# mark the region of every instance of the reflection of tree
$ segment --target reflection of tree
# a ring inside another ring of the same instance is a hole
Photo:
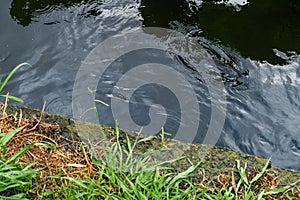
[[[145,24],[150,26],[167,27],[169,22],[176,20],[184,21],[188,18],[186,14],[190,12],[190,9],[188,5],[185,0],[165,0],[161,1],[155,0],[142,0],[141,13],[143,17],[144,21]]]
[[[79,4],[86,3],[90,3],[93,1],[91,0],[60,0],[13,0],[11,4],[11,6],[10,13],[13,19],[17,21],[20,25],[27,26],[33,21],[35,17],[42,13],[48,12],[53,9],[56,8],[61,8],[70,7]],[[89,13],[87,13],[87,17],[89,15],[93,15],[97,13],[97,11],[93,10],[89,10]]]
[[[300,2],[297,0],[292,0],[292,7],[295,12],[299,12],[300,10]]]
[[[300,3],[296,0],[249,0],[249,4],[242,7],[241,11],[237,11],[233,8],[219,4],[212,3],[212,0],[203,1],[202,6],[195,12],[187,7],[186,3],[189,0],[183,1],[175,0],[164,0],[164,4],[168,5],[168,7],[162,7],[160,1],[150,0],[143,0],[144,7],[140,8],[142,16],[145,20],[145,26],[158,26],[169,27],[170,21],[178,21],[186,26],[191,25],[197,25],[203,31],[200,35],[212,40],[219,40],[224,44],[236,49],[244,56],[260,60],[267,60],[271,62],[276,62],[280,61],[274,54],[272,49],[276,48],[283,51],[295,51],[300,53]],[[169,10],[175,10],[175,12],[169,14]]]
[[[204,32],[200,35],[212,40],[219,40],[224,44],[236,49],[244,56],[260,60],[266,60],[275,62],[279,61],[271,50],[274,48],[285,51],[290,50],[300,53],[300,5],[299,0],[248,0],[249,4],[245,6],[238,12],[233,8],[219,4],[212,3],[221,0],[203,0],[202,6],[196,9],[191,0],[165,0],[161,1],[155,0],[142,0],[140,11],[143,18],[145,26],[150,26],[169,27],[171,21],[177,21],[186,26],[196,25]],[[26,26],[30,24],[39,14],[48,12],[53,9],[57,9],[86,4],[89,9],[83,16],[98,15],[99,11],[91,5],[102,1],[95,0],[12,0],[10,12],[11,16],[21,25]]]

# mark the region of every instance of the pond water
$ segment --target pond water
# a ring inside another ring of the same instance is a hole
[[[7,85],[6,90],[23,99],[22,105],[41,109],[45,99],[47,111],[72,117],[72,91],[77,71],[90,51],[103,41],[113,35],[142,27],[163,27],[178,31],[198,41],[213,58],[221,74],[225,86],[227,110],[225,123],[220,137],[216,145],[227,147],[266,158],[272,157],[272,164],[276,166],[300,170],[300,31],[300,1],[294,0],[259,1],[255,0],[244,1],[236,0],[229,1],[173,0],[156,1],[144,0],[139,1],[127,0],[105,0],[101,1],[85,0],[64,1],[60,0],[27,1],[19,0],[2,0],[0,4],[0,77],[6,76],[15,65],[26,61],[34,66],[30,68],[23,67]],[[207,90],[199,75],[195,74],[194,66],[192,66],[179,56],[174,55],[173,60],[187,77],[197,93],[198,103],[202,105],[201,112],[205,112],[201,119],[203,125],[194,141],[202,143],[203,137],[200,133],[206,130],[210,115],[209,99],[205,94]],[[133,116],[141,126],[149,124],[148,110],[143,107],[154,102],[153,95],[147,94],[147,90],[152,90],[151,86],[145,86],[138,94],[133,103]],[[180,124],[180,116],[175,112],[179,102],[175,100],[160,103],[164,106],[169,105],[169,120],[165,127],[167,132],[175,132]],[[117,95],[105,90],[97,94],[105,101]],[[103,119],[102,123],[113,125],[113,120],[108,117]],[[133,62],[138,55],[133,54],[126,62]],[[160,59],[164,60],[165,56],[163,52]],[[105,109],[100,116],[105,116]],[[126,100],[126,97],[118,97]]]

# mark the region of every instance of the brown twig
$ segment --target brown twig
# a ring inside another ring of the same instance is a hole
[[[29,131],[35,130],[41,121],[44,113],[46,102],[45,100],[43,106],[43,107],[41,111],[40,117],[38,121],[32,129],[28,130]]]

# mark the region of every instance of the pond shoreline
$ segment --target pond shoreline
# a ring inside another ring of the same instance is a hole
[[[226,174],[230,174],[236,165],[236,160],[240,161],[242,166],[246,162],[250,171],[254,169],[262,169],[267,161],[267,159],[262,158],[252,155],[242,153],[231,149],[203,144],[188,144],[170,139],[164,139],[162,147],[162,139],[158,137],[154,137],[154,138],[137,146],[137,149],[142,152],[152,150],[159,152],[160,156],[166,157],[169,159],[177,159],[183,155],[186,157],[171,163],[169,167],[173,167],[177,171],[183,171],[190,167],[191,163],[195,164],[201,162],[196,170],[192,174],[193,177],[199,179],[211,179],[221,173]],[[14,114],[22,111],[23,116],[27,118],[34,118],[39,119],[42,113],[42,122],[55,123],[60,126],[62,135],[71,139],[80,140],[86,143],[94,143],[99,142],[99,129],[105,135],[105,139],[112,140],[114,136],[110,133],[114,132],[114,128],[101,125],[101,126],[94,124],[85,122],[81,122],[80,128],[84,128],[86,135],[78,135],[77,128],[75,125],[74,120],[63,116],[21,106],[8,106],[6,112],[9,114]],[[300,172],[293,170],[274,168],[270,164],[269,168],[272,168],[278,172],[280,183],[285,184],[291,184],[300,180]],[[134,141],[136,137],[133,131],[126,131],[129,135],[131,141]],[[121,131],[120,137],[121,141],[126,142],[124,131],[122,129]],[[101,135],[103,141],[103,134],[102,136]]]

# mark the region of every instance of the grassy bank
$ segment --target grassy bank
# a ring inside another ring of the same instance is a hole
[[[75,138],[71,139],[61,135],[61,127],[55,123],[42,122],[42,118],[29,118],[24,117],[21,110],[13,114],[6,114],[7,104],[1,104],[2,111],[0,123],[1,134],[0,145],[1,156],[0,177],[0,199],[300,199],[300,187],[296,183],[288,185],[281,185],[276,173],[273,169],[268,168],[269,162],[260,170],[255,169],[248,170],[246,165],[241,166],[240,162],[236,160],[236,165],[232,172],[225,174],[221,173],[212,179],[198,178],[191,175],[193,171],[197,168],[199,163],[191,163],[189,167],[181,171],[177,171],[162,162],[157,162],[148,156],[136,156],[135,147],[142,141],[150,140],[150,138],[139,139],[132,141],[125,135],[126,141],[121,143],[119,139],[121,134],[117,126],[110,133],[115,139],[109,142],[101,142],[94,146],[88,146]]]

